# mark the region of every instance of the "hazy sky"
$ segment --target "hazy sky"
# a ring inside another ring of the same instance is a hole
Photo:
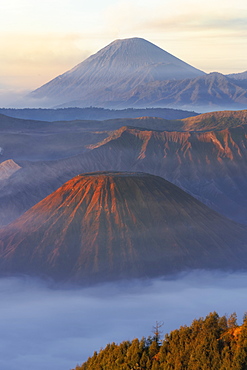
[[[216,71],[224,73],[239,72],[247,70],[247,0],[209,0],[205,1],[191,0],[60,0],[45,0],[37,2],[32,0],[10,0],[0,2],[0,28],[1,32],[0,45],[1,58],[0,63],[0,90],[27,89],[33,89],[71,68],[112,41],[119,38],[142,37],[152,42],[181,59],[206,72]]]
[[[246,274],[225,275],[227,274],[196,272],[174,281],[153,280],[146,284],[136,282],[126,285],[107,284],[102,286],[88,289],[70,290],[54,290],[39,282],[31,280],[10,278],[6,279],[0,279],[0,369],[17,370],[29,369],[42,370],[68,370],[83,362],[95,351],[105,347],[107,343],[115,342],[119,343],[124,340],[132,340],[133,338],[152,335],[152,329],[156,322],[164,322],[163,335],[183,325],[190,325],[194,318],[204,317],[211,312],[217,311],[220,316],[237,312],[240,325],[246,309]]]

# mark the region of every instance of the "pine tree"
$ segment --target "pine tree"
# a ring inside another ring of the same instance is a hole
[[[201,318],[194,320],[190,327],[184,326],[165,335],[164,341],[160,341],[160,326],[156,324],[154,332],[154,336],[130,341],[125,341],[118,345],[114,343],[107,345],[105,349],[95,353],[82,366],[77,366],[75,370],[247,370],[247,315],[244,316],[243,324],[238,326],[236,313],[232,314],[229,318],[224,317],[219,317],[217,313],[213,312],[208,315],[205,319]]]

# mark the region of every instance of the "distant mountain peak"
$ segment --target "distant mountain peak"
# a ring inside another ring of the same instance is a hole
[[[41,98],[50,100],[50,104],[60,104],[68,102],[73,106],[73,101],[81,101],[84,106],[101,106],[111,102],[113,104],[124,99],[124,94],[128,94],[133,88],[152,81],[159,81],[175,79],[193,78],[204,74],[204,73],[179,59],[152,43],[142,38],[117,39],[70,70],[47,83],[31,93],[31,97],[39,99]]]
[[[134,43],[139,42],[150,43],[152,43],[143,38],[137,37],[130,37],[132,38],[117,39],[111,42],[111,44],[124,43]]]
[[[75,70],[85,62],[91,62],[92,60],[99,59],[103,58],[105,63],[109,59],[113,60],[117,63],[123,64],[125,63],[143,66],[152,63],[156,64],[163,63],[167,64],[172,63],[181,63],[183,66],[186,65],[191,68],[193,68],[186,63],[182,61],[166,51],[154,44],[142,38],[134,37],[135,38],[118,39],[112,42],[88,58],[78,65],[74,67],[71,71]]]
[[[118,39],[117,39],[113,41],[109,44],[105,46],[102,50],[106,49],[112,46],[117,47],[131,47],[143,44],[143,46],[152,45],[153,45],[156,47],[157,47],[156,45],[150,42],[143,38],[135,37],[130,38]]]
[[[137,61],[142,65],[149,64],[150,62],[157,63],[168,63],[175,62],[175,60],[179,60],[164,50],[152,43],[142,38],[137,38],[118,39],[114,41],[99,51],[92,56],[98,56],[106,53],[110,55],[113,54],[114,57],[120,57],[126,60],[130,63],[136,63]],[[114,54],[118,51],[119,55]]]

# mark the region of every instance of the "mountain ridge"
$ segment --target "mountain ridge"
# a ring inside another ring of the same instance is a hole
[[[156,107],[160,106],[175,107],[179,107],[185,109],[196,109],[200,111],[209,110],[221,110],[225,108],[238,109],[245,109],[247,102],[247,89],[240,84],[238,80],[234,80],[217,72],[213,72],[208,74],[191,79],[186,79],[175,81],[168,80],[159,82],[159,81],[150,82],[145,85],[141,85],[132,90],[130,94],[127,93],[124,97],[127,101],[126,104],[135,107]]]
[[[56,121],[88,120],[102,120],[124,118],[135,118],[143,116],[147,116],[158,117],[168,119],[180,119],[199,114],[192,111],[185,111],[177,109],[162,108],[154,109],[155,108],[147,109],[124,109],[118,110],[90,107],[86,108],[60,108],[54,109],[36,108],[25,108],[21,109],[5,108],[0,109],[0,113],[6,116],[28,120],[49,121],[49,122]]]
[[[47,100],[48,105],[58,107],[81,107],[92,106],[110,108],[145,108],[166,107],[192,110],[196,109],[202,112],[223,109],[241,109],[246,108],[247,100],[247,92],[246,73],[226,75],[216,72],[206,74],[179,59],[155,45],[143,39],[137,38],[116,40],[94,54],[70,70],[52,80],[32,92],[29,97]]]
[[[17,154],[12,158],[21,168],[9,178],[0,182],[1,193],[0,198],[0,226],[5,225],[13,220],[32,206],[58,188],[65,182],[79,173],[104,170],[146,172],[163,177],[175,184],[215,210],[236,221],[243,223],[247,223],[247,200],[246,195],[247,179],[246,175],[247,171],[247,124],[241,125],[246,119],[246,111],[238,112],[223,112],[201,115],[196,123],[194,120],[176,121],[180,128],[200,129],[200,125],[214,128],[214,131],[181,132],[160,130],[160,122],[153,119],[146,118],[139,119],[141,128],[124,126],[125,120],[120,120],[118,128],[87,136],[87,140],[83,142],[78,131],[78,126],[68,126],[63,134],[61,141],[57,132],[56,138],[52,137],[48,154],[52,152],[53,158],[55,149],[59,149],[56,160],[44,160],[44,154],[39,155],[40,146],[42,138],[36,141],[37,154],[29,151],[26,141],[24,146],[21,135],[19,145],[15,144],[16,152],[1,141],[4,151],[1,156],[3,160],[7,159],[8,152]],[[73,147],[78,140],[78,152],[68,157],[68,130],[76,130],[69,142],[73,143]],[[26,151],[25,157],[31,154],[37,161],[22,161],[24,147]],[[33,145],[31,131],[27,131],[27,136]],[[157,125],[156,130],[152,130],[144,126],[154,126],[155,121]],[[13,144],[13,138],[11,134],[8,140]],[[113,127],[112,123],[106,123],[107,127]],[[222,130],[222,127],[228,127],[228,129]],[[129,120],[132,124],[137,121]],[[19,154],[19,147],[23,149]],[[169,126],[174,126],[173,121]]]

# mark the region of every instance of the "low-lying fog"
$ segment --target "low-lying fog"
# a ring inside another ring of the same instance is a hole
[[[181,325],[189,325],[194,318],[205,317],[209,312],[216,311],[221,315],[236,312],[240,323],[244,314],[247,310],[246,298],[247,294],[247,273],[231,274],[197,272],[181,276],[176,280],[154,280],[150,282],[135,282],[124,284],[107,284],[91,288],[75,289],[54,289],[42,282],[25,278],[0,278],[0,339],[0,369],[17,370],[36,368],[34,370],[68,370],[85,361],[94,351],[104,347],[108,343],[114,341],[118,343],[124,340],[131,340],[136,337],[148,336],[152,334],[153,327],[157,321],[164,321],[163,334],[177,328]]]

